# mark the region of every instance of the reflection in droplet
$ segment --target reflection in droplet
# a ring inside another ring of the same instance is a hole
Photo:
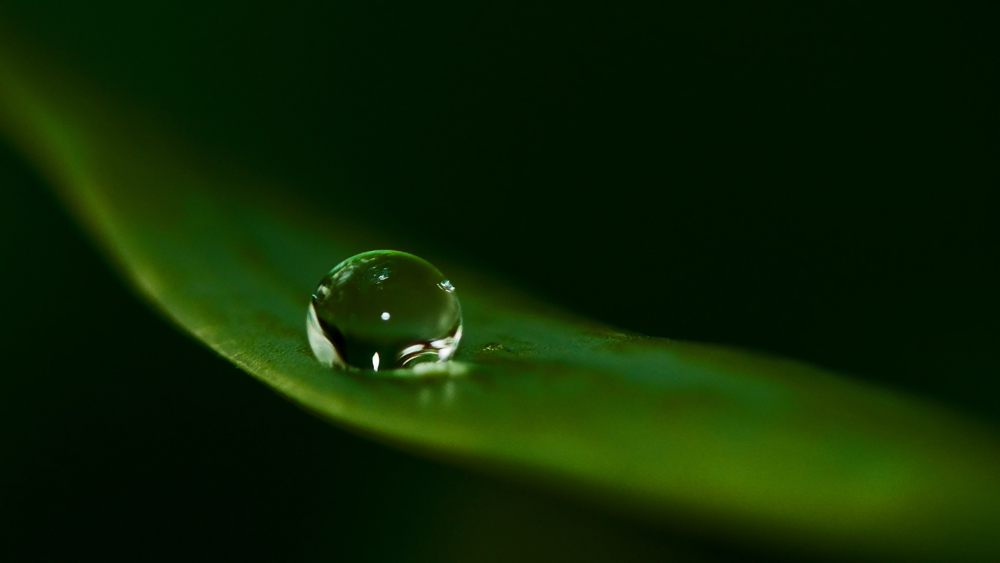
[[[434,385],[427,385],[420,388],[415,397],[418,405],[422,408],[447,408],[456,404],[459,398],[458,384],[454,378],[449,378],[444,380],[436,380]],[[426,366],[441,366],[446,364],[421,364],[421,367]]]
[[[462,335],[461,308],[453,285],[431,264],[413,255],[395,251],[373,251],[360,254],[341,262],[324,277],[314,293],[307,315],[307,332],[314,355],[323,365],[341,367],[350,366],[373,370],[409,367],[426,362],[441,362],[449,360],[455,353]]]
[[[422,387],[419,392],[417,399],[420,406],[425,407],[429,406],[431,402],[432,397],[432,393],[431,389],[427,387]]]
[[[444,385],[442,393],[442,399],[443,403],[447,405],[454,402],[456,391],[456,386],[455,382],[448,380]]]

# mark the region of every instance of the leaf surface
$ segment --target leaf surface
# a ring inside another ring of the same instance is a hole
[[[328,214],[205,156],[193,157],[191,145],[172,139],[168,128],[88,90],[82,82],[7,48],[0,49],[0,116],[6,133],[44,173],[126,277],[153,304],[186,331],[276,391],[319,416],[401,446],[550,486],[622,510],[713,534],[787,547],[882,556],[981,559],[1000,556],[995,530],[1000,529],[1000,452],[995,432],[923,401],[794,361],[723,347],[628,334],[557,310],[445,258],[428,256],[455,284],[465,312],[465,335],[456,362],[431,373],[393,372],[377,375],[327,370],[314,361],[305,336],[305,311],[314,285],[331,266],[356,252],[398,246],[373,229]],[[598,261],[594,271],[620,290],[638,281]]]

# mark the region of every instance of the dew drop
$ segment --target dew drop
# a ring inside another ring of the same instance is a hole
[[[307,331],[313,353],[320,362],[331,367],[352,367],[376,370],[409,367],[426,362],[441,362],[449,360],[454,354],[462,335],[461,309],[454,287],[433,265],[414,255],[396,251],[371,251],[354,256],[340,263],[324,276],[314,294],[307,315]]]

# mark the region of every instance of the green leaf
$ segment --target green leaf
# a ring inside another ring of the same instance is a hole
[[[737,540],[805,550],[909,558],[987,559],[1000,556],[1000,450],[995,432],[931,404],[794,361],[734,349],[628,334],[557,310],[440,256],[427,256],[455,283],[465,311],[465,335],[457,361],[433,373],[393,372],[378,376],[325,369],[313,359],[305,335],[305,315],[311,289],[331,266],[354,253],[397,245],[347,218],[315,213],[284,190],[263,185],[210,158],[190,157],[191,145],[171,138],[168,128],[88,90],[84,84],[6,47],[0,50],[0,115],[5,131],[44,173],[122,272],[149,301],[185,330],[276,391],[322,418],[402,447],[542,485],[651,520]],[[609,285],[629,284],[609,270]]]

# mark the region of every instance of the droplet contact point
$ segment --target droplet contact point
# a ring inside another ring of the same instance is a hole
[[[402,252],[381,250],[358,254],[338,264],[322,279],[313,296],[307,315],[307,333],[312,350],[317,359],[326,366],[377,371],[413,367],[426,363],[446,362],[454,355],[462,336],[461,308],[453,285],[433,265],[414,255]]]

